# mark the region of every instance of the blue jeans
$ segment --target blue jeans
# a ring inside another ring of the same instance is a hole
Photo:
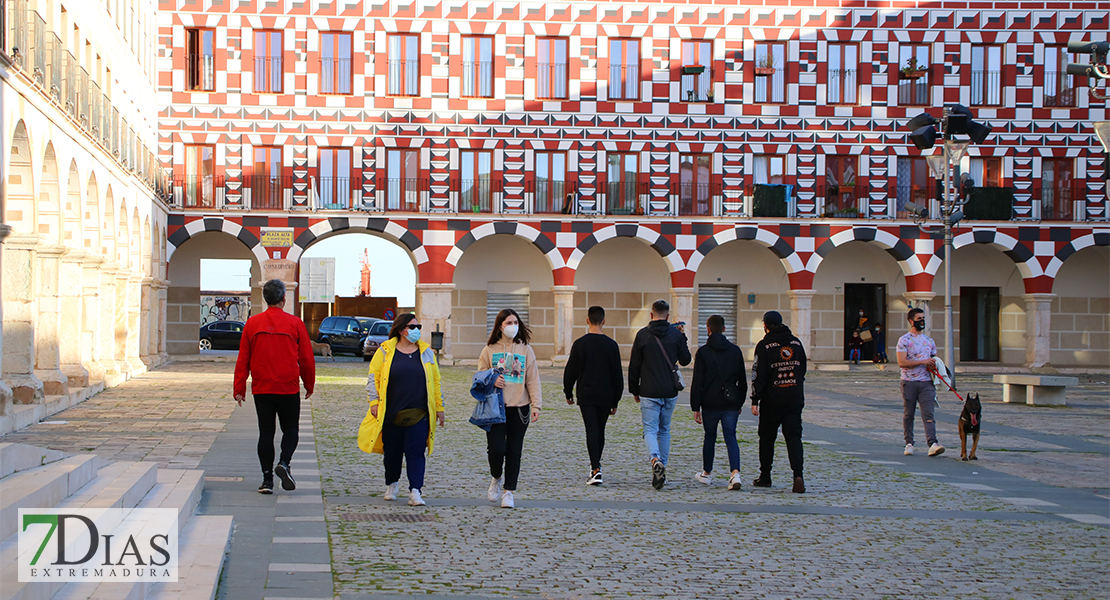
[[[703,466],[704,472],[708,473],[712,471],[719,423],[724,435],[724,440],[729,460],[730,471],[736,471],[740,469],[739,458],[739,449],[736,434],[739,410],[702,410],[702,417],[704,430],[703,455]]]
[[[402,458],[405,463],[410,490],[423,488],[426,463],[425,453],[430,427],[429,416],[415,424],[407,427],[398,426],[388,422],[382,425],[382,434],[385,474],[386,484],[390,485],[399,481],[402,468]]]
[[[677,402],[677,396],[670,398],[654,398],[640,397],[640,404],[642,416],[643,434],[649,454],[653,458],[657,458],[666,466],[669,457],[670,441],[671,437],[670,426],[673,412]]]
[[[858,362],[861,357],[861,351],[858,349],[851,349],[850,352],[849,362],[854,361]]]

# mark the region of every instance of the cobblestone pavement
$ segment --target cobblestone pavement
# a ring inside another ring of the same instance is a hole
[[[428,462],[424,509],[382,500],[382,457],[359,452],[354,437],[365,410],[365,362],[318,364],[319,381],[311,407],[336,596],[345,600],[424,593],[435,597],[901,598],[906,597],[1006,598],[1104,598],[1110,596],[1110,397],[1103,377],[1087,378],[1069,396],[1066,409],[1002,405],[1000,389],[986,377],[964,376],[960,387],[979,391],[984,401],[984,430],[978,463],[960,463],[956,435],[957,399],[942,395],[938,431],[949,452],[937,458],[901,456],[901,408],[896,374],[869,368],[851,372],[813,372],[807,380],[806,436],[806,495],[790,494],[787,460],[781,441],[771,490],[754,490],[749,483],[757,474],[755,419],[745,410],[739,433],[744,487],[739,493],[724,490],[725,450],[717,443],[717,480],[709,488],[692,480],[700,465],[701,431],[682,402],[676,412],[668,484],[661,492],[651,489],[636,405],[627,397],[610,423],[603,462],[605,486],[584,487],[588,466],[579,412],[563,401],[556,368],[543,370],[545,406],[540,422],[529,427],[516,511],[497,509],[484,499],[487,480],[484,433],[466,422],[473,405],[468,393],[470,369],[443,369],[448,421]],[[111,459],[152,460],[163,466],[196,467],[238,410],[230,396],[232,363],[173,363],[105,392],[45,423],[0,438],[64,450],[97,452]],[[255,488],[258,469],[252,454],[242,460],[243,487]]]

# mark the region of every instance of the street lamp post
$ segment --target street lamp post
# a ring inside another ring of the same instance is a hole
[[[951,382],[955,386],[955,373],[951,263],[953,248],[953,228],[963,217],[962,208],[967,199],[951,198],[951,166],[960,162],[968,146],[968,142],[956,142],[952,139],[955,134],[965,134],[977,143],[982,143],[991,130],[990,125],[983,125],[972,121],[970,110],[959,105],[944,109],[943,119],[939,122],[925,112],[910,121],[911,141],[920,149],[933,148],[938,133],[935,126],[940,125],[943,143],[943,155],[928,157],[929,166],[937,179],[943,179],[943,193],[941,201],[941,223],[944,234],[945,313],[945,363],[951,371]],[[930,217],[928,208],[907,202],[906,208],[913,216],[914,221],[923,232],[932,233],[932,226],[925,223]]]

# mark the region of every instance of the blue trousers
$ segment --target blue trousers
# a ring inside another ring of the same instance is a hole
[[[739,451],[736,434],[739,410],[702,410],[703,427],[705,432],[703,446],[703,466],[704,472],[708,473],[712,471],[717,437],[718,423],[723,432],[725,444],[729,460],[730,471],[740,470]]]
[[[657,458],[665,465],[668,461],[671,437],[670,426],[672,417],[677,401],[677,397],[667,398],[655,398],[641,397],[640,405],[642,417],[643,435],[650,457]]]
[[[419,422],[408,427],[401,427],[388,422],[383,424],[382,429],[385,474],[386,484],[390,485],[399,481],[403,459],[405,459],[406,471],[410,490],[423,488],[426,462],[425,453],[430,427],[429,418],[426,417]]]

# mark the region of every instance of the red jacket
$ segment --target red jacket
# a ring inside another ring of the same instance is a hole
[[[233,393],[237,397],[245,395],[248,372],[252,379],[251,390],[253,394],[295,394],[300,392],[298,377],[304,382],[306,397],[314,392],[315,360],[306,328],[301,320],[287,313],[279,306],[269,308],[264,312],[248,319],[242,335],[235,371]]]

